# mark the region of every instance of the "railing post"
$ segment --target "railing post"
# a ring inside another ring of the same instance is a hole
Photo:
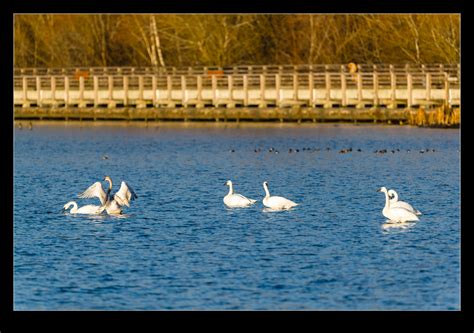
[[[243,81],[244,99],[244,106],[248,106],[248,76],[249,75],[245,74],[243,76]]]
[[[444,105],[449,106],[450,98],[449,80],[449,76],[448,73],[445,72],[444,75],[444,88],[445,92],[444,101]]]
[[[359,72],[357,72],[357,93],[358,105],[356,105],[360,108],[364,107],[363,106],[362,99],[363,101],[362,83],[362,74]]]
[[[84,76],[81,75],[79,78],[79,105],[82,106],[84,105]]]
[[[56,98],[56,78],[55,76],[51,76],[51,99],[54,105]]]
[[[275,74],[275,95],[276,93],[275,102],[276,106],[280,107],[281,95],[281,75],[279,74]]]
[[[412,75],[411,73],[407,73],[407,107],[410,108],[412,107],[412,101],[413,103],[412,96],[413,98],[412,91]]]
[[[298,83],[298,76],[295,72],[295,74],[293,74],[293,99],[295,102],[298,101]]]
[[[425,97],[427,103],[428,102],[429,103],[431,99],[431,75],[430,73],[426,73],[425,93]]]
[[[139,101],[143,101],[144,97],[144,79],[143,75],[140,75],[138,78],[139,88],[139,92],[138,99]]]
[[[396,74],[395,76],[393,65],[390,65],[390,72],[391,90],[391,104],[387,107],[391,108],[395,108],[396,106]]]
[[[36,76],[36,83],[37,101],[37,105],[40,106],[41,106],[42,95],[41,92],[41,84],[40,77],[38,76]]]
[[[108,78],[108,97],[109,101],[112,101],[113,99],[113,77],[109,75]]]
[[[265,101],[265,76],[264,74],[260,74],[260,98],[261,102],[260,103],[260,107],[264,107]]]
[[[217,79],[216,75],[212,75],[211,77],[212,87],[212,102],[214,106],[218,106],[216,105],[217,99]]]
[[[70,88],[69,77],[67,76],[64,77],[65,87],[65,94],[64,98],[65,106],[67,107],[69,104],[69,86]]]
[[[128,104],[128,95],[129,83],[128,76],[124,75],[126,76],[123,76],[123,88],[124,92],[123,101],[124,106],[127,106]]]
[[[27,78],[24,76],[22,79],[22,83],[23,99],[23,103],[26,103],[28,101],[27,94]]]
[[[94,107],[97,107],[98,105],[98,97],[99,89],[98,80],[98,76],[93,76],[94,95]]]
[[[153,74],[152,79],[152,100],[153,106],[156,106],[157,104],[157,78],[155,74]]]
[[[330,104],[331,100],[331,80],[330,75],[326,70],[325,77],[325,102],[327,108]]]
[[[373,104],[374,106],[378,106],[379,104],[379,93],[378,89],[379,83],[378,77],[377,66],[375,65],[373,65]]]
[[[314,104],[314,78],[312,70],[312,66],[310,66],[310,73],[308,74],[309,90],[309,106],[313,106]]]
[[[343,108],[344,107],[347,106],[347,88],[346,77],[345,72],[342,71],[340,75],[341,77],[341,91],[342,97],[341,95],[342,101],[341,100]]]
[[[197,99],[200,104],[201,104],[202,100],[202,75],[198,75],[197,78]]]
[[[234,104],[233,95],[233,78],[232,74],[229,74],[228,77],[228,99],[229,101],[227,105],[229,106],[227,107],[235,105]]]
[[[181,75],[181,89],[182,105],[186,107],[187,105],[187,97],[186,84],[186,80],[185,75]]]
[[[172,77],[169,75],[167,75],[167,100],[170,101],[172,100]]]

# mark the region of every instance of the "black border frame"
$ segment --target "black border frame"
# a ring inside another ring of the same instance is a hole
[[[13,125],[13,87],[9,79],[13,80],[13,17],[15,13],[191,13],[461,13],[461,39],[466,34],[465,41],[469,38],[468,26],[470,17],[463,1],[368,0],[358,1],[341,0],[309,1],[297,0],[275,3],[267,2],[219,1],[213,0],[204,2],[192,1],[182,2],[142,0],[115,2],[104,0],[96,1],[84,0],[75,2],[46,0],[40,1],[2,1],[1,21],[2,66],[0,70],[4,79],[1,92],[4,96],[2,106],[2,151],[8,158],[6,164],[7,176],[3,178],[2,186],[8,184],[11,191],[2,193],[6,198],[1,198],[3,217],[0,223],[0,273],[0,332],[21,331],[29,327],[51,331],[69,331],[74,328],[89,331],[101,326],[121,331],[143,331],[150,323],[153,330],[162,328],[164,323],[171,324],[172,330],[191,324],[193,329],[200,327],[224,331],[230,328],[252,328],[256,320],[265,322],[265,328],[268,324],[284,328],[295,329],[331,331],[342,329],[349,331],[358,330],[383,332],[387,331],[420,332],[474,332],[471,300],[473,276],[470,272],[472,247],[469,237],[472,233],[471,221],[465,219],[463,224],[461,215],[461,311],[268,311],[61,311],[13,311]],[[469,49],[462,47],[462,54],[467,58],[464,77],[468,77]],[[463,119],[464,127],[469,126],[470,109],[464,107]],[[461,129],[461,143],[466,142],[469,132]],[[467,191],[461,184],[461,200]],[[466,177],[461,166],[461,180]],[[466,164],[467,155],[460,165]],[[463,88],[465,92],[470,92],[469,87]]]

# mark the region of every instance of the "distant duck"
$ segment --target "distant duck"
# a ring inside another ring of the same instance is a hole
[[[70,213],[75,214],[100,214],[106,208],[101,208],[101,206],[91,205],[86,205],[79,208],[78,207],[77,203],[74,201],[70,201],[63,206],[63,211],[67,211],[70,207],[70,206],[74,206],[70,209]]]
[[[263,204],[267,207],[274,210],[284,210],[289,209],[298,205],[294,202],[290,200],[280,196],[270,196],[269,190],[268,187],[268,182],[264,181],[263,185],[266,195],[263,200]]]
[[[384,192],[385,196],[385,205],[382,211],[383,215],[393,222],[402,223],[409,221],[419,221],[419,218],[412,212],[404,208],[398,207],[391,207],[389,197],[388,191],[387,191],[386,187],[381,187],[377,192]]]
[[[109,156],[108,155],[104,155],[103,154],[102,159],[106,160],[104,159],[109,159]]]
[[[225,184],[225,185],[229,186],[229,190],[228,194],[224,197],[223,201],[226,206],[230,208],[240,208],[247,207],[257,202],[257,200],[250,199],[240,194],[235,193],[234,194],[232,181],[228,180]]]
[[[347,148],[349,149],[345,148],[347,149],[342,149],[338,152],[341,153],[345,154],[344,153],[352,152],[352,148]]]
[[[390,199],[390,206],[393,207],[399,207],[404,208],[408,210],[417,215],[422,215],[422,213],[418,210],[413,207],[408,203],[403,201],[399,201],[398,193],[394,190],[392,189],[388,191],[388,192]]]

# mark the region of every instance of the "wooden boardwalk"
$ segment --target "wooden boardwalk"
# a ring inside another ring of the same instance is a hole
[[[97,114],[104,119],[117,117],[122,119],[126,113],[129,120],[139,116],[145,119],[192,119],[209,118],[209,113],[213,113],[211,119],[263,119],[267,118],[286,119],[298,115],[299,119],[318,119],[329,114],[329,110],[348,111],[352,118],[363,117],[378,109],[411,109],[420,107],[429,108],[443,105],[451,108],[460,106],[460,65],[359,65],[357,71],[352,71],[345,65],[302,66],[246,66],[223,68],[120,68],[28,69],[14,69],[14,94],[15,118],[55,117],[72,118],[79,114]],[[221,112],[231,116],[220,116]]]

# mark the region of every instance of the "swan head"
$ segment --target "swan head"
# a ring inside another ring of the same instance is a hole
[[[381,187],[381,188],[376,191],[378,192],[382,192],[387,193],[387,191],[386,187]]]
[[[110,182],[109,183],[109,189],[112,189],[112,181],[110,176],[105,176],[103,180],[106,181]]]
[[[395,190],[392,189],[388,191],[388,194],[391,199],[395,198],[395,196],[398,200],[398,195]]]
[[[66,211],[66,209],[67,211],[72,204],[73,206],[75,202],[73,201],[71,201],[67,203],[63,206],[62,212]]]
[[[226,181],[225,185],[230,186],[232,185],[232,181],[231,180],[227,180],[227,183]]]

